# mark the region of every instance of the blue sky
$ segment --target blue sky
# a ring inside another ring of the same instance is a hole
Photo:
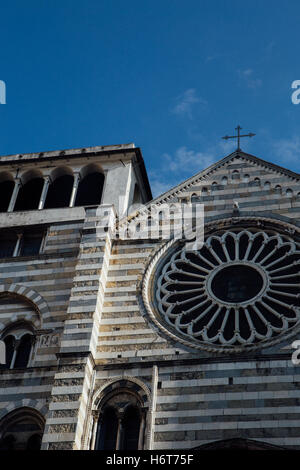
[[[296,0],[243,0],[122,0],[12,0],[1,3],[0,56],[0,79],[6,82],[7,103],[0,106],[0,155],[133,142],[142,149],[154,195],[159,194],[231,152],[236,145],[221,140],[222,135],[231,134],[238,123],[244,131],[257,133],[255,138],[243,139],[241,147],[245,151],[293,170],[300,172],[300,105],[291,104],[292,82],[300,78],[300,2]]]

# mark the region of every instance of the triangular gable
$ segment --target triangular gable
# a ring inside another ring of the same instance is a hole
[[[157,205],[178,200],[178,198],[184,197],[186,192],[190,193],[193,189],[193,186],[205,186],[211,184],[214,180],[214,178],[219,170],[235,162],[240,166],[242,166],[243,162],[257,166],[265,169],[272,173],[280,174],[282,177],[286,178],[286,181],[293,181],[294,183],[300,181],[300,174],[264,160],[247,153],[237,150],[230,154],[184,181],[146,204],[143,209],[121,219],[119,223],[121,226],[126,220],[129,221],[143,213],[154,204]]]
[[[257,166],[258,165],[274,173],[279,173],[284,176],[293,181],[300,181],[300,174],[287,169],[275,164],[271,163],[247,153],[237,150],[205,169],[199,172],[178,185],[149,202],[149,204],[158,204],[169,201],[174,198],[182,194],[186,191],[190,191],[192,186],[199,183],[204,185],[213,181],[213,175],[221,168],[235,160],[236,161],[252,163]]]

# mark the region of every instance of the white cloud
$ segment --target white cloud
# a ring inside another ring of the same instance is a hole
[[[290,139],[283,139],[272,142],[273,152],[274,150],[275,154],[283,163],[287,161],[299,164],[300,158],[300,139],[297,135]]]
[[[234,150],[235,146],[233,142],[221,142],[204,152],[192,150],[184,146],[177,149],[173,155],[166,153],[162,155],[161,162],[161,166],[157,169],[150,171],[149,176],[153,194],[153,197],[156,197],[172,188],[186,179],[205,169],[224,156]]]
[[[152,193],[154,198],[164,193],[169,190],[172,186],[169,182],[163,181],[159,179],[159,175],[154,172],[150,172],[149,177],[151,184]]]
[[[175,106],[171,110],[172,113],[182,117],[188,117],[189,119],[193,119],[193,114],[194,106],[198,103],[203,105],[207,104],[205,100],[197,96],[196,90],[193,88],[191,88],[186,90],[180,95],[176,98],[175,102],[176,102]]]
[[[209,152],[196,152],[193,150],[189,150],[184,146],[176,149],[175,155],[171,156],[168,154],[164,154],[163,157],[168,163],[167,170],[173,173],[184,173],[188,172],[190,174],[194,171],[198,171],[202,168],[205,168],[213,163],[214,159],[214,155]]]
[[[259,88],[262,84],[262,80],[257,78],[255,78],[254,72],[251,68],[243,70],[238,70],[238,74],[241,80],[245,83],[248,88],[255,89]]]

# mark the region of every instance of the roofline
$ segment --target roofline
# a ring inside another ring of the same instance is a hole
[[[233,156],[244,156],[247,158],[255,160],[258,163],[262,163],[268,167],[272,169],[276,169],[281,172],[287,173],[290,176],[297,179],[300,179],[300,173],[294,172],[293,171],[281,166],[265,160],[259,157],[257,157],[251,154],[246,153],[240,150],[240,151],[237,150],[230,154],[226,157],[223,158],[226,159]],[[222,161],[218,162],[219,163]]]
[[[180,192],[186,186],[194,182],[195,178],[199,178],[204,177],[209,175],[209,173],[236,157],[243,157],[256,162],[258,164],[262,164],[271,169],[277,171],[287,174],[291,177],[296,179],[300,179],[300,174],[280,166],[272,163],[250,154],[244,152],[240,150],[237,150],[222,158],[208,167],[204,169],[175,186],[160,195],[151,201],[153,203],[165,198],[171,193],[175,192],[173,191]]]
[[[173,197],[181,193],[194,183],[198,179],[204,181],[206,177],[208,177],[210,173],[234,158],[239,157],[243,157],[252,161],[258,164],[266,166],[272,170],[287,174],[289,176],[298,180],[300,180],[300,174],[287,169],[278,165],[272,163],[250,154],[244,152],[240,150],[235,150],[235,151],[219,160],[208,167],[204,169],[163,193],[157,197],[148,202],[145,206],[146,209],[153,204],[159,204],[164,202]],[[138,210],[134,213],[129,216],[131,218],[135,218],[141,212]],[[120,219],[120,223],[122,223],[128,218],[128,215]]]
[[[23,162],[27,162],[47,160],[51,160],[56,159],[61,157],[70,158],[75,158],[84,155],[95,156],[93,155],[108,154],[123,153],[129,151],[134,151],[136,148],[134,143],[125,144],[106,146],[100,146],[77,148],[57,150],[46,151],[20,154],[0,155],[0,165],[7,164],[13,164]]]
[[[91,157],[105,155],[123,155],[126,153],[134,153],[136,161],[134,162],[134,166],[141,175],[143,184],[143,188],[146,194],[147,200],[151,200],[153,198],[151,189],[142,153],[140,148],[136,147],[134,143],[125,144],[106,146],[97,146],[91,147],[59,150],[21,154],[13,154],[0,156],[0,166],[27,164],[38,163],[45,161],[53,161],[64,158],[73,159],[85,156]]]

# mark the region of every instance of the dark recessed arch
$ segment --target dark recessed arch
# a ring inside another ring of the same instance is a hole
[[[99,205],[101,202],[102,195],[104,183],[105,178],[101,168],[95,164],[91,164],[82,169],[80,173],[81,178],[79,184],[75,202],[75,206]]]
[[[38,208],[39,203],[44,183],[42,173],[36,170],[32,170],[22,175],[21,180],[22,185],[19,191],[15,206],[13,211],[33,210]]]
[[[51,183],[49,186],[46,199],[45,201],[44,208],[51,208],[68,207],[70,202],[74,179],[73,173],[71,169],[67,167],[59,167],[54,170],[51,175]]]
[[[143,386],[137,383],[122,379],[118,381],[114,381],[97,394],[94,402],[97,408],[96,414],[98,422],[97,427],[97,433],[95,437],[95,443],[91,446],[97,450],[142,450],[145,445],[145,432],[147,419],[148,399],[148,393]]]
[[[21,407],[7,414],[0,422],[0,450],[39,450],[41,445],[42,438],[44,430],[45,420],[43,416],[35,409],[26,407]]]
[[[12,175],[8,172],[1,172],[0,175],[0,212],[6,212],[9,206],[10,201],[12,196],[15,184]]]

